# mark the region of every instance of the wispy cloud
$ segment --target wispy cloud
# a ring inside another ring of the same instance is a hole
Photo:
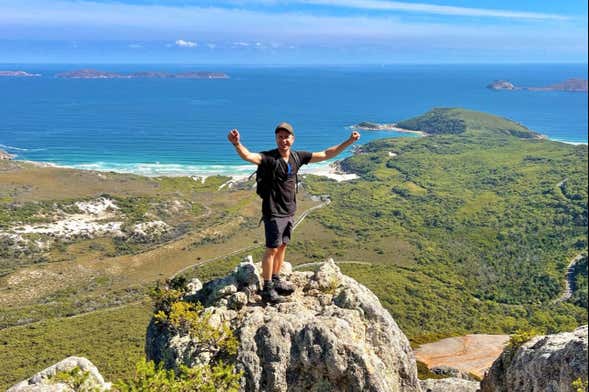
[[[83,42],[126,41],[124,46],[140,43],[147,49],[159,46],[193,49],[175,51],[188,57],[202,52],[220,53],[226,50],[267,53],[296,47],[298,52],[312,48],[319,54],[325,48],[378,48],[379,53],[394,53],[398,56],[409,50],[417,51],[428,57],[432,51],[476,50],[501,54],[508,50],[551,54],[551,60],[558,59],[558,53],[576,53],[576,58],[587,58],[587,21],[585,15],[575,16],[544,12],[522,12],[513,10],[461,7],[399,1],[365,0],[216,0],[213,5],[199,6],[203,1],[179,0],[159,3],[152,1],[140,3],[134,0],[74,0],[28,0],[22,3],[9,0],[0,0],[0,40],[15,42],[26,40],[78,41]],[[199,44],[190,37],[198,37]],[[217,46],[214,50],[207,42]],[[30,13],[31,7],[38,12]]]
[[[175,45],[180,47],[191,48],[197,47],[198,45],[196,42],[183,40],[184,39],[180,39],[175,41]]]
[[[301,3],[351,8],[368,10],[395,11],[457,16],[506,18],[515,19],[567,20],[571,18],[562,15],[531,12],[521,12],[508,10],[475,8],[438,5],[423,3],[413,3],[392,1],[374,0],[297,0]]]

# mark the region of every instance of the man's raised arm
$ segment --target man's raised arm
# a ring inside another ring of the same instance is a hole
[[[319,162],[330,159],[336,156],[346,149],[349,146],[355,142],[360,139],[360,134],[356,131],[354,131],[347,140],[336,146],[329,147],[323,151],[317,152],[313,152],[311,158],[310,163],[314,163]]]
[[[257,165],[261,164],[262,160],[262,156],[258,153],[253,153],[248,150],[244,145],[240,143],[240,135],[237,129],[232,129],[229,133],[227,137],[229,141],[233,144],[239,156],[244,160]]]

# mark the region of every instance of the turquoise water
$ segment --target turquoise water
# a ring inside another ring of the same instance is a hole
[[[349,135],[349,126],[362,121],[393,122],[420,114],[434,107],[462,107],[505,116],[555,140],[587,144],[587,94],[562,92],[492,91],[484,87],[494,79],[507,79],[519,85],[538,86],[559,82],[571,77],[587,78],[587,65],[553,65],[400,65],[381,67],[330,67],[270,68],[150,65],[82,66],[118,72],[149,70],[175,71],[200,70],[227,72],[230,80],[177,80],[169,79],[91,80],[57,79],[52,76],[57,72],[82,68],[78,65],[0,65],[0,69],[16,69],[42,73],[40,78],[0,78],[0,148],[17,154],[19,159],[49,162],[58,165],[149,174],[202,174],[251,172],[251,168],[239,159],[226,139],[228,129],[240,128],[243,143],[253,152],[273,148],[273,126],[280,121],[289,121],[294,125],[297,137],[295,148],[315,151],[339,143]],[[385,132],[363,132],[361,143],[376,138],[408,135]]]

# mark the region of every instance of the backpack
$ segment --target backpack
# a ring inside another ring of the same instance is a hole
[[[261,164],[257,166],[257,170],[249,177],[256,175],[256,192],[260,198],[264,199],[270,196],[273,188],[273,182],[275,175],[277,169],[281,158],[275,158],[273,162],[272,168],[267,168],[262,166]],[[293,157],[293,160],[297,167],[300,168],[300,163],[299,159],[298,154],[291,152],[291,156]],[[298,192],[298,168],[295,177],[295,192]]]

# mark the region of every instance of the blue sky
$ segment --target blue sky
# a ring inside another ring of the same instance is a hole
[[[185,63],[238,64],[341,64],[546,62],[587,62],[587,1],[575,0],[548,1],[532,0],[513,1],[495,0],[468,1],[464,0],[409,1],[367,0],[221,0],[212,1],[180,0],[159,1],[153,0],[93,0],[30,0],[16,1],[0,0],[0,63]]]

